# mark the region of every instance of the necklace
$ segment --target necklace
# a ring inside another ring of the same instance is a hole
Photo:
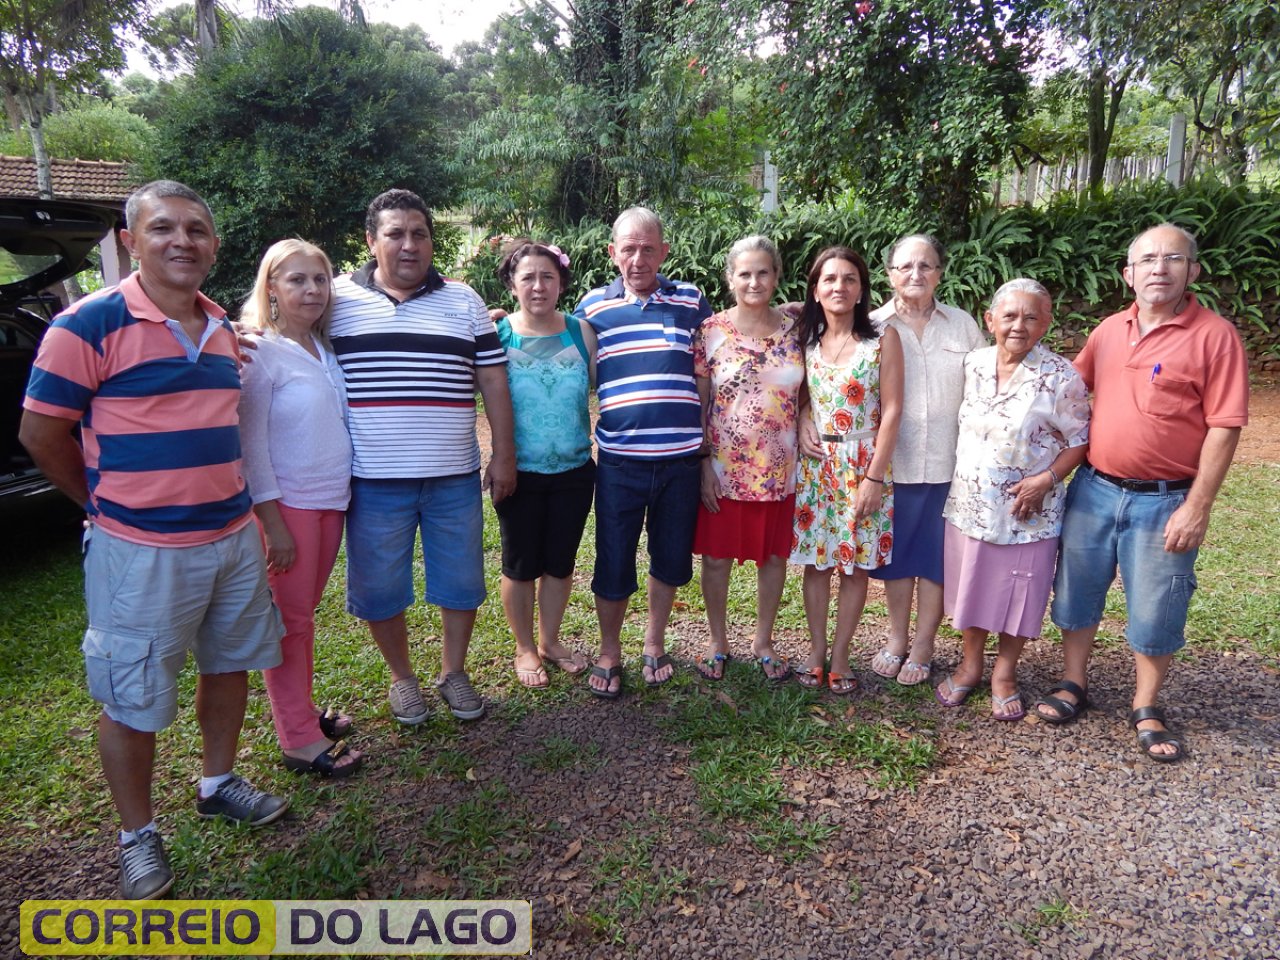
[[[851,342],[855,332],[851,330],[846,335],[839,349],[834,357],[828,362],[833,365],[838,364],[845,350]]]

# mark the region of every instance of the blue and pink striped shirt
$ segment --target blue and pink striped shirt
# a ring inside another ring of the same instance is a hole
[[[162,311],[150,301],[135,274],[115,286],[80,300],[57,317],[41,343],[23,405],[32,412],[79,422],[90,500],[87,511],[104,530],[131,542],[170,547],[198,545],[217,541],[251,522],[251,505],[242,474],[237,409],[240,387],[235,336],[220,307],[200,294],[197,302],[217,325],[198,347],[179,341]]]
[[[595,442],[601,451],[629,457],[657,459],[694,455],[703,439],[692,352],[692,336],[703,320],[713,315],[710,307],[697,287],[658,276],[659,288],[644,301],[627,292],[620,277],[608,286],[590,291],[579,303],[574,313],[588,322],[598,337],[597,368],[599,411]]]

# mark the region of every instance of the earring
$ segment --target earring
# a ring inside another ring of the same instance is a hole
[[[271,323],[275,324],[278,320],[279,313],[277,299],[275,295],[269,295],[270,315]]]

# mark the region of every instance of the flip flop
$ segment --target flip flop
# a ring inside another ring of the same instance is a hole
[[[575,676],[585,671],[589,665],[587,660],[581,652],[577,651],[572,652],[568,657],[553,657],[543,654],[539,650],[539,655],[544,664],[549,664],[555,666],[567,675]]]
[[[792,677],[792,671],[788,662],[785,657],[776,657],[769,655],[756,658],[756,663],[760,665],[761,670],[769,684],[776,686],[786,683]],[[782,666],[784,672],[777,674],[771,674],[768,667],[773,664],[778,664]]]
[[[615,677],[619,678],[619,685],[616,690],[612,690],[607,687],[602,690],[588,684],[588,690],[592,695],[602,699],[615,700],[621,696],[624,679],[624,671],[621,663],[607,669],[596,664],[590,667],[590,675],[599,677],[605,680],[607,685]]]
[[[345,740],[338,740],[323,751],[310,761],[282,754],[284,767],[294,772],[314,774],[322,778],[340,779],[352,776],[360,770],[364,761],[363,755],[355,757],[351,763],[340,765],[336,761],[351,752]]]
[[[959,707],[964,704],[974,689],[973,686],[960,685],[953,682],[952,677],[948,676],[938,686],[935,690],[935,698],[943,707],[954,708]],[[944,695],[943,690],[944,685],[950,690],[949,694]]]
[[[1185,757],[1186,751],[1180,739],[1169,730],[1139,730],[1137,724],[1145,720],[1155,720],[1167,726],[1167,720],[1162,709],[1155,706],[1145,706],[1132,711],[1129,718],[1130,725],[1136,730],[1140,751],[1154,762],[1169,763],[1177,762]],[[1152,752],[1151,747],[1166,743],[1175,746],[1175,752],[1169,754]]]
[[[930,679],[932,668],[932,663],[918,663],[910,659],[906,659],[900,669],[896,676],[896,680],[899,685],[906,686],[914,686],[925,682]],[[918,671],[922,671],[922,675],[918,679],[912,680],[904,680],[901,675],[909,669],[913,669]]]
[[[803,687],[810,689],[816,689],[822,687],[826,681],[826,675],[823,666],[817,666],[812,668],[806,667],[795,670],[795,677],[798,683]]]
[[[712,656],[695,662],[694,667],[697,673],[704,679],[710,682],[720,682],[724,677],[728,662],[733,659],[730,655],[718,652]]]
[[[656,657],[646,654],[642,654],[642,665],[648,667],[656,674],[659,669],[668,665],[673,668],[672,673],[662,680],[650,679],[645,679],[646,687],[656,687],[666,684],[675,676],[675,662],[668,654],[664,653]]]
[[[1080,717],[1090,707],[1086,689],[1069,680],[1063,679],[1050,688],[1048,692],[1037,701],[1035,713],[1040,720],[1055,725],[1066,724]],[[1073,703],[1051,695],[1060,691],[1065,691],[1077,697],[1077,702]],[[1039,707],[1048,706],[1056,713],[1052,716],[1044,713]]]
[[[834,671],[830,671],[827,676],[828,686],[832,693],[841,696],[847,696],[855,692],[857,688],[857,682],[855,677],[851,675],[840,674]]]
[[[877,675],[887,679],[895,679],[901,670],[905,659],[904,655],[893,654],[887,647],[881,649],[873,658],[871,662],[871,668]]]
[[[1008,697],[999,697],[992,693],[991,701],[993,718],[1000,721],[1015,721],[1023,719],[1026,713],[1021,690],[1017,690]],[[1018,709],[1013,713],[1003,713],[997,712],[997,707],[1005,707],[1017,701]]]
[[[516,674],[521,685],[530,689],[543,689],[551,684],[545,668],[541,662],[536,668],[530,669],[522,668],[513,663]]]

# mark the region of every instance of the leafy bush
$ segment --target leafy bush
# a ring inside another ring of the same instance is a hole
[[[1253,352],[1280,355],[1280,331],[1274,331],[1280,290],[1280,189],[1224,185],[1210,179],[1176,189],[1160,183],[1120,189],[1098,200],[1062,195],[1042,209],[1022,206],[982,209],[971,219],[966,235],[949,242],[949,264],[937,297],[980,316],[998,285],[1019,275],[1041,281],[1055,297],[1058,340],[1084,332],[1132,299],[1121,274],[1130,241],[1139,230],[1168,220],[1197,234],[1203,271],[1194,289],[1204,303],[1236,321]],[[662,271],[699,285],[715,308],[729,303],[723,278],[724,255],[735,240],[749,233],[765,233],[778,245],[785,263],[779,296],[781,300],[802,300],[807,266],[821,248],[840,242],[863,253],[872,271],[872,304],[887,301],[891,291],[884,270],[884,256],[892,242],[905,231],[897,213],[878,214],[857,205],[842,209],[803,204],[750,222],[718,214],[685,213],[666,224],[671,251]],[[578,295],[617,276],[607,256],[608,226],[596,223],[543,238],[559,244],[573,258],[574,286],[562,305],[570,309]],[[510,305],[510,297],[496,282],[497,250],[484,250],[464,265],[463,274],[489,303]]]

